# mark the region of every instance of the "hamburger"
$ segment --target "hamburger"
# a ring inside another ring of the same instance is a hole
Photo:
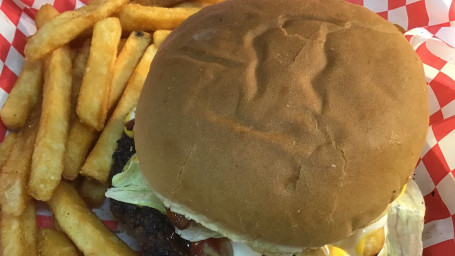
[[[240,249],[254,255],[419,255],[421,251],[421,237],[424,209],[422,196],[411,178],[425,140],[428,123],[428,106],[425,78],[421,61],[397,27],[365,8],[336,0],[228,0],[219,4],[207,7],[188,19],[168,36],[156,54],[134,115],[134,147],[137,152],[113,180],[114,187],[107,192],[108,197],[140,206],[129,210],[140,214],[145,223],[138,224],[118,202],[113,204],[119,218],[129,217],[139,236],[149,227],[166,226],[149,235],[165,241],[165,245],[152,247],[150,255],[202,254],[190,251],[201,241],[221,241],[222,247],[237,256]],[[148,220],[149,215],[161,220],[159,225]],[[133,146],[123,148],[129,149],[128,157],[134,153]],[[142,245],[150,246],[140,237]],[[173,247],[184,247],[174,252]]]

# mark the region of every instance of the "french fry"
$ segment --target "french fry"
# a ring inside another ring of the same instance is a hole
[[[118,18],[112,17],[96,23],[94,27],[92,40],[90,49],[90,53],[85,74],[82,81],[77,104],[77,113],[82,122],[83,122],[99,131],[103,129],[107,116],[109,97],[117,51],[118,46],[121,35],[121,28]]]
[[[22,215],[26,207],[26,204],[29,199],[26,189],[27,180],[30,173],[30,164],[33,152],[35,139],[38,129],[41,110],[40,102],[38,102],[38,107],[33,110],[27,122],[17,135],[10,153],[0,174],[0,200],[2,207],[2,212],[7,215],[18,216]]]
[[[205,2],[209,4],[216,4],[224,1],[226,0],[198,0],[204,2]]]
[[[206,6],[211,4],[200,0],[192,0],[194,1],[189,1],[183,2],[175,6],[176,7],[197,7],[201,8]]]
[[[44,4],[46,5],[41,6],[37,13],[35,17],[35,22],[38,29],[42,28],[44,25],[58,15],[59,13],[53,6],[49,4]]]
[[[5,165],[6,162],[14,145],[16,139],[17,133],[11,132],[5,137],[5,138],[3,141],[0,145],[0,167],[1,168]],[[0,168],[0,174],[1,173],[1,169]]]
[[[38,255],[37,248],[37,225],[36,210],[35,201],[31,200],[28,204],[23,214],[20,218],[22,223],[22,229],[24,240],[23,239],[24,248],[26,253],[23,255]]]
[[[200,10],[200,8],[170,8],[158,7],[144,6],[137,4],[127,4],[118,12],[123,31],[143,31],[168,30],[175,28],[191,15]]]
[[[2,249],[1,247],[0,255],[10,255],[14,256],[25,255],[23,246],[21,244],[22,239],[23,241],[23,236],[21,228],[21,224],[20,217],[9,215],[2,212],[2,219],[0,232],[1,234],[1,243]]]
[[[33,62],[25,61],[23,68],[7,100],[2,108],[1,113],[2,120],[9,129],[18,129],[22,127],[26,121],[31,111],[36,104],[42,92],[43,80],[42,63],[38,61]],[[36,23],[38,28],[42,27],[47,22],[57,15],[58,15],[58,11],[51,5],[47,4],[42,6],[36,15]]]
[[[141,91],[149,70],[150,65],[157,50],[156,45],[150,45],[145,52],[141,60],[132,75],[119,102],[95,146],[88,156],[84,164],[81,169],[81,174],[92,178],[102,183],[106,183],[112,163],[112,155],[115,150],[117,145],[117,140],[121,139],[125,118],[128,113],[137,103]]]
[[[168,7],[174,6],[186,0],[136,0],[135,3],[146,6],[151,6]]]
[[[38,30],[36,34],[30,38],[25,48],[25,55],[27,60],[32,61],[39,59],[56,49],[66,44],[99,21],[109,16],[118,10],[122,6],[129,2],[131,0],[102,0],[95,3],[96,4],[91,4],[73,11],[64,12],[56,17],[50,22],[45,24],[42,28]]]
[[[90,50],[90,40],[87,40],[76,56],[73,62],[72,77],[71,107],[70,120],[70,127],[66,145],[66,151],[64,161],[64,166],[63,177],[68,180],[73,180],[77,178],[81,166],[90,148],[94,142],[97,136],[97,132],[92,128],[80,122],[78,116],[77,118],[76,109],[77,99],[82,81],[83,76],[85,72]]]
[[[119,54],[122,50],[127,40],[126,38],[121,38],[119,42],[118,48],[118,52]]]
[[[97,138],[98,138],[99,134],[95,129],[87,125],[76,120],[71,128],[69,132],[67,144],[67,150],[65,155],[64,164],[64,168],[63,177],[68,180],[73,180],[77,178],[80,169],[84,162],[86,157]]]
[[[161,44],[165,39],[172,31],[170,30],[158,30],[153,33],[153,43],[157,46],[155,47],[159,48]]]
[[[39,242],[38,249],[40,256],[53,256],[57,255],[62,256],[78,256],[78,253],[75,247],[69,238],[63,233],[53,229],[41,229],[38,234]]]
[[[77,101],[82,82],[87,66],[88,59],[89,57],[91,40],[86,40],[83,45],[79,50],[76,55],[73,61],[72,68],[72,83],[71,88],[72,86],[71,95],[71,112],[72,118],[77,119],[76,109]]]
[[[37,137],[32,159],[32,165],[28,187],[28,193],[38,200],[46,201],[50,199],[54,191],[60,182],[63,170],[63,163],[67,137],[68,135],[69,118],[71,95],[71,71],[72,67],[70,49],[66,46],[62,46],[44,59],[45,74],[43,92],[43,101],[41,118]]]
[[[29,114],[34,106],[35,106],[42,91],[43,81],[42,61],[31,62],[26,60],[20,75],[17,80],[14,87],[1,110],[1,116],[3,121],[8,128],[13,130],[21,128],[26,121]],[[52,6],[48,4],[44,4],[38,11],[35,17],[36,26],[39,30],[42,26],[60,13]]]
[[[25,211],[21,216],[14,216],[2,212],[0,232],[1,236],[0,246],[1,245],[0,255],[11,256],[34,256],[38,255],[36,244],[37,227],[36,222],[36,214],[34,201],[29,202]]]
[[[108,185],[105,183],[101,183],[95,180],[85,177],[82,181],[78,190],[81,196],[89,206],[90,208],[94,208],[98,207],[104,202],[105,196],[105,192],[107,191]]]
[[[150,44],[152,38],[150,34],[145,32],[136,31],[131,33],[122,50],[119,54],[115,64],[111,88],[109,99],[108,108],[110,112],[117,102],[123,91],[130,77],[141,58],[146,49]]]
[[[37,103],[42,90],[43,78],[41,62],[39,61],[33,62],[25,61],[23,68],[10,94],[2,108],[0,113],[2,121],[8,129],[15,130],[21,128],[25,123],[31,111]]]
[[[54,195],[48,203],[53,213],[55,218],[65,232],[79,249],[86,255],[104,255],[102,256],[118,255],[127,256],[136,254],[102,223],[90,209],[86,206],[84,202],[79,196],[74,188],[65,182],[61,182]]]

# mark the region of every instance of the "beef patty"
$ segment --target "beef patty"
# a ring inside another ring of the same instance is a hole
[[[141,247],[144,256],[190,256],[190,242],[183,239],[174,232],[174,227],[167,216],[161,213],[157,210],[149,207],[142,207],[110,199],[110,209],[113,215],[125,226],[127,230],[138,242]],[[124,134],[118,142],[118,147],[113,156],[114,161],[111,170],[111,178],[116,174],[121,172],[123,168],[131,157],[136,152],[133,139]]]

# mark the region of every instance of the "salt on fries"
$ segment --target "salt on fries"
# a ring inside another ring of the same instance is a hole
[[[165,29],[167,30],[175,28],[191,15],[200,10],[200,8],[169,8],[150,6],[144,6],[137,4],[125,5],[119,12],[119,16],[123,31],[133,31],[137,30],[146,31],[152,31],[161,29]]]
[[[112,155],[122,134],[125,117],[136,104],[153,58],[159,46],[173,29],[202,7],[221,0],[196,0],[186,2],[182,0],[138,0],[133,4],[128,4],[129,0],[91,0],[88,5],[73,11],[59,13],[52,5],[43,5],[35,16],[38,32],[28,39],[25,49],[26,61],[11,93],[0,112],[1,117],[10,130],[18,130],[9,134],[0,146],[0,199],[1,206],[0,255],[14,256],[19,255],[78,255],[79,250],[85,255],[136,255],[133,251],[102,223],[85,204],[84,200],[92,207],[99,206],[105,199],[104,193],[109,185],[107,181],[112,163]],[[45,202],[50,206],[55,218],[54,229],[44,229],[37,233],[35,202],[34,198]],[[71,184],[61,181],[62,176],[68,180],[75,180],[80,173],[85,176]],[[121,39],[121,33],[130,37]]]
[[[57,255],[68,256],[78,256],[77,250],[69,238],[63,233],[59,231],[52,229],[40,229],[38,236],[38,250],[40,256],[53,256]]]
[[[103,129],[107,115],[110,91],[114,69],[115,62],[117,55],[117,49],[121,35],[121,28],[118,18],[112,17],[103,20],[95,24],[93,31],[93,37],[91,42],[90,53],[85,74],[82,81],[77,104],[77,113],[82,122],[83,122],[99,131]]]
[[[36,34],[29,39],[24,51],[27,60],[32,61],[37,60],[41,58],[56,49],[66,44],[83,32],[91,27],[97,22],[111,15],[119,9],[122,6],[131,0],[104,0],[97,3],[85,6],[74,11],[64,12],[50,22],[46,23]]]
[[[48,203],[56,219],[60,226],[82,252],[86,255],[104,255],[102,256],[118,255],[127,256],[136,254],[103,224],[92,211],[88,208],[83,200],[79,196],[74,188],[65,182],[61,182],[54,194],[52,198]]]

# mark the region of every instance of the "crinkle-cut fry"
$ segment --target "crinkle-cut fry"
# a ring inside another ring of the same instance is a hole
[[[64,168],[63,177],[68,180],[72,180],[76,179],[79,173],[80,168],[84,163],[86,157],[96,140],[99,136],[99,132],[93,128],[83,123],[78,120],[76,120],[70,129],[66,146],[67,147],[64,162]]]
[[[81,121],[94,128],[100,132],[103,128],[107,117],[110,91],[112,81],[114,74],[114,68],[117,55],[117,50],[121,35],[121,26],[118,18],[114,17],[110,17],[95,24],[93,31],[93,35],[90,50],[86,71],[81,84],[76,110]]]
[[[10,215],[3,212],[1,214],[1,225],[0,230],[1,238],[0,247],[1,245],[0,255],[11,256],[34,256],[38,255],[36,244],[37,242],[37,227],[35,203],[34,201],[30,201],[27,206],[23,214],[19,216]]]
[[[51,199],[48,203],[56,219],[64,231],[81,251],[86,255],[104,255],[102,256],[119,255],[125,256],[132,255],[137,255],[128,246],[106,227],[98,217],[89,209],[73,187],[65,182],[61,182]]]
[[[17,135],[10,153],[0,174],[0,200],[2,207],[2,212],[9,215],[18,216],[22,215],[26,207],[26,204],[30,197],[27,193],[26,186],[28,177],[30,173],[30,165],[39,124],[39,119],[41,112],[41,102],[39,101],[36,108],[32,112],[27,122]]]
[[[1,174],[1,169],[5,164],[14,146],[17,134],[18,133],[12,132],[10,132],[5,138],[1,144],[0,145],[0,172]]]
[[[67,138],[68,134],[71,93],[71,71],[72,67],[70,50],[68,46],[64,46],[52,52],[52,53],[45,58],[44,65],[45,74],[43,90],[43,99],[41,119],[32,159],[32,165],[28,187],[28,193],[38,200],[46,201],[50,199],[54,191],[60,182],[63,170],[63,164]]]
[[[81,196],[89,206],[89,207],[94,208],[98,207],[104,202],[105,198],[105,192],[106,192],[108,187],[110,187],[105,183],[101,183],[95,180],[93,180],[87,177],[84,177],[78,189],[79,193]]]
[[[81,174],[92,178],[102,183],[106,183],[112,163],[112,155],[117,146],[117,141],[121,138],[125,119],[130,110],[136,105],[141,91],[148,73],[150,65],[157,50],[156,45],[150,45],[145,52],[141,60],[130,78],[122,96],[100,137],[90,153],[81,169]]]
[[[158,49],[162,43],[172,31],[170,30],[158,30],[153,33],[153,42],[156,46]]]
[[[131,0],[101,0],[73,11],[69,11],[62,13],[47,23],[34,35],[30,37],[24,51],[27,60],[33,61],[41,58],[56,49],[68,43],[73,39],[86,30],[91,27],[97,22],[102,20],[114,13],[122,6],[128,3]]]
[[[62,256],[79,256],[76,248],[70,239],[65,234],[54,229],[42,229],[39,231],[38,238],[39,242],[38,246],[38,250],[41,256],[53,256],[57,255]]]
[[[200,10],[200,8],[170,8],[149,6],[145,6],[137,4],[127,4],[118,12],[123,31],[144,31],[167,30],[174,29],[190,16]]]
[[[12,130],[16,130],[22,127],[25,123],[30,113],[36,104],[41,94],[43,82],[42,66],[40,61],[33,62],[25,61],[23,68],[16,82],[0,112],[1,118],[6,127]]]
[[[110,94],[108,108],[110,112],[115,106],[115,105],[122,94],[125,87],[135,68],[139,62],[142,56],[146,49],[151,43],[152,37],[149,33],[139,31],[135,31],[130,34],[115,63],[114,71],[112,81]]]

